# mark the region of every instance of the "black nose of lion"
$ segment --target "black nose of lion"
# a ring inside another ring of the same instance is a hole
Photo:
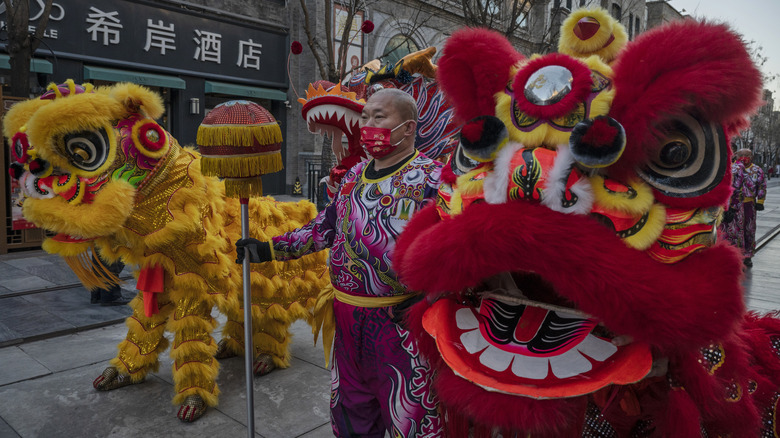
[[[20,179],[24,172],[24,167],[20,163],[14,162],[9,167],[9,173],[11,177],[12,178],[16,180]]]
[[[466,155],[473,160],[480,162],[486,162],[495,158],[495,154],[498,150],[508,139],[508,132],[505,125],[501,120],[493,116],[479,116],[469,121],[462,127],[460,135],[461,145]]]
[[[28,166],[30,172],[37,177],[44,177],[49,175],[51,170],[51,164],[47,161],[40,158],[36,158],[29,163]]]
[[[569,142],[571,151],[574,158],[581,165],[588,168],[601,168],[609,166],[618,160],[624,151],[626,144],[626,136],[622,125],[612,118],[607,116],[599,116],[593,119],[587,119],[577,124],[572,131]]]

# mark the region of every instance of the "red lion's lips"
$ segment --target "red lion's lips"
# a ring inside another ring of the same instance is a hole
[[[554,398],[571,397],[589,393],[611,384],[627,384],[641,380],[651,371],[652,357],[648,345],[636,343],[617,348],[608,339],[592,334],[596,321],[578,314],[559,309],[552,310],[526,304],[517,304],[493,297],[481,299],[479,309],[447,299],[438,300],[424,314],[423,327],[432,336],[443,359],[457,375],[487,390],[536,398]]]

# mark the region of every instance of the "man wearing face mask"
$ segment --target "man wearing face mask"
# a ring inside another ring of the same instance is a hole
[[[387,430],[392,436],[415,437],[440,436],[442,431],[435,398],[429,390],[430,370],[409,333],[394,321],[400,305],[413,297],[399,281],[393,268],[391,254],[398,236],[416,211],[435,200],[442,166],[414,149],[417,120],[416,101],[408,94],[395,88],[376,91],[366,102],[360,120],[361,144],[372,159],[357,164],[348,171],[331,203],[304,227],[273,238],[270,243],[245,238],[236,243],[239,263],[243,260],[244,248],[248,249],[251,262],[292,259],[330,247],[330,272],[334,298],[332,307],[335,321],[332,369],[331,421],[335,436],[383,437]],[[328,349],[330,341],[323,339]]]
[[[722,227],[725,238],[742,251],[744,258],[745,267],[752,267],[752,257],[755,251],[756,213],[764,209],[764,202],[766,195],[766,182],[763,171],[759,166],[752,163],[752,152],[748,149],[741,149],[735,153],[736,159],[732,166],[732,185],[734,189],[729,204],[729,208],[725,214]]]

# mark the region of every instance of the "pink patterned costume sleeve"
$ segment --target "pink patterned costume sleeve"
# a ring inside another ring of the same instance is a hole
[[[379,180],[370,180],[363,177],[367,162],[362,162],[353,167],[344,178],[335,198],[317,217],[304,227],[273,238],[273,246],[276,260],[286,260],[331,247],[330,261],[331,281],[336,289],[349,294],[383,296],[405,293],[405,289],[398,281],[396,273],[392,270],[390,255],[395,245],[395,240],[415,212],[434,200],[439,182],[440,164],[417,152],[407,164],[397,171]]]

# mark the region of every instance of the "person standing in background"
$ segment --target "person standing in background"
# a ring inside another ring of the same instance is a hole
[[[721,228],[725,238],[742,251],[745,267],[752,267],[752,260],[755,250],[755,241],[757,212],[764,209],[764,202],[766,195],[766,180],[763,170],[757,165],[752,162],[752,151],[748,149],[740,149],[735,153],[736,159],[731,168],[733,192],[729,202],[729,207],[725,214]]]

